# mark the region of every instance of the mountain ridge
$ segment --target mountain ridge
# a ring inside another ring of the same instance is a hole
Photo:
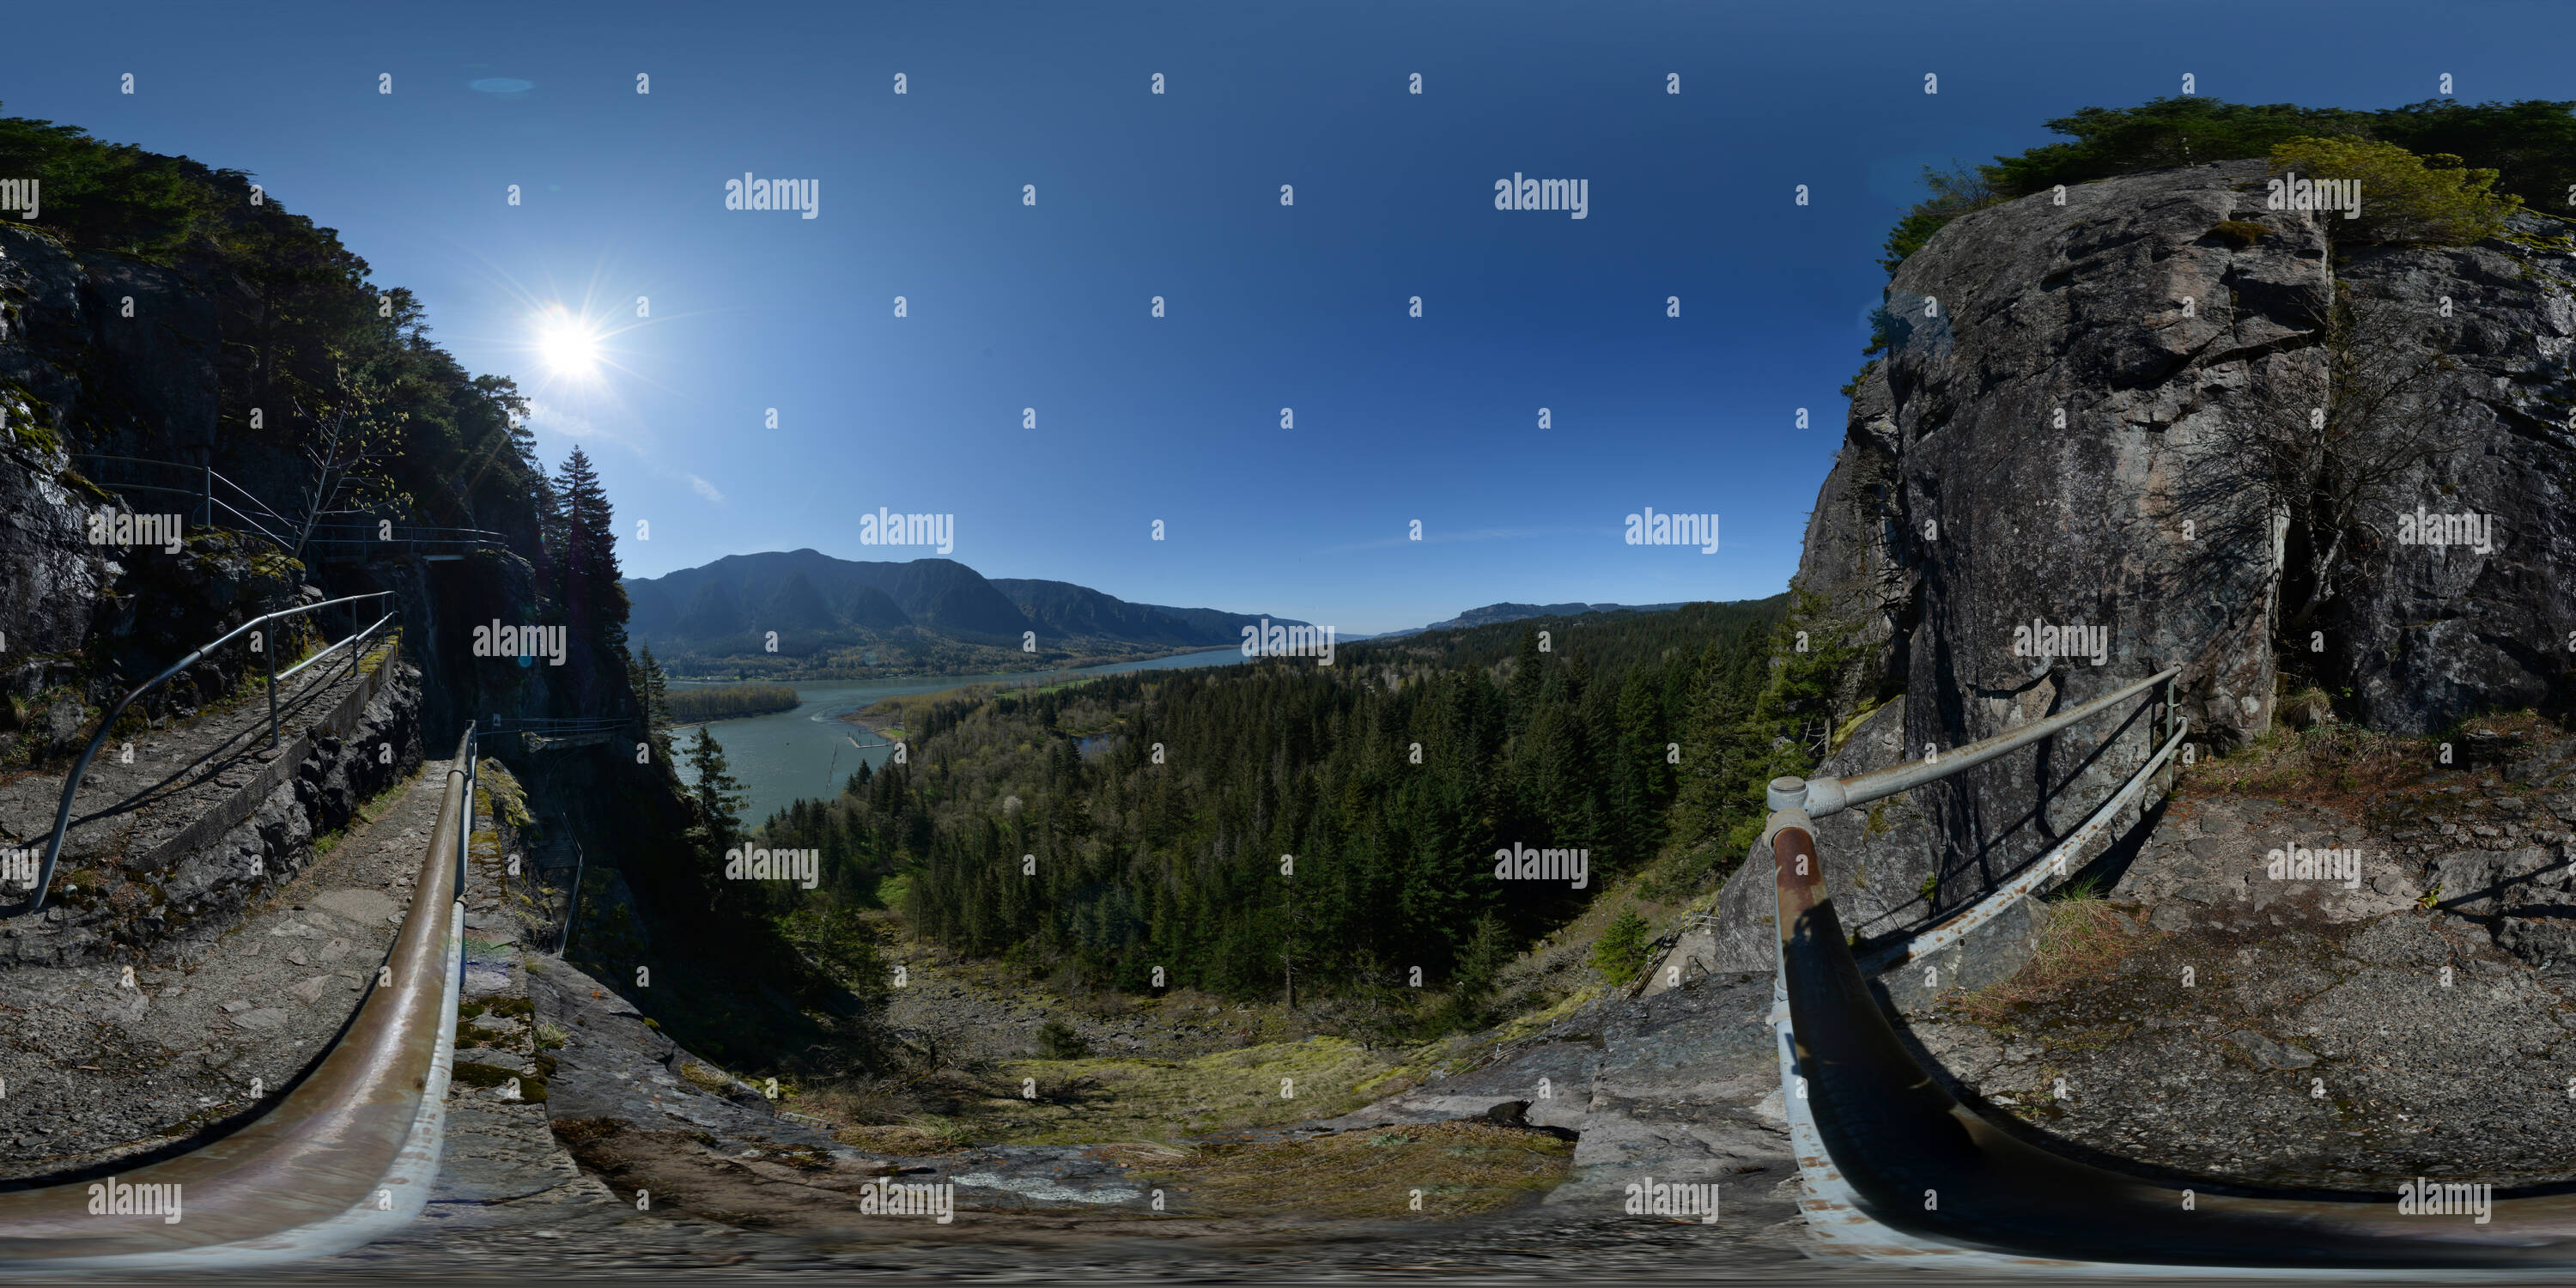
[[[731,556],[652,578],[625,578],[632,635],[672,660],[699,662],[776,657],[828,666],[875,665],[874,654],[905,656],[925,665],[924,654],[1000,650],[1058,662],[1070,653],[1119,655],[1237,644],[1243,627],[1261,622],[1264,614],[1134,603],[1079,584],[1046,579],[990,578],[960,561],[934,557],[899,562],[846,560],[801,548]],[[1305,624],[1272,615],[1274,623]]]
[[[1365,637],[1353,635],[1348,638],[1393,638],[1442,630],[1458,629],[1549,616],[1577,616],[1587,613],[1621,611],[1648,613],[1673,611],[1697,600],[1647,605],[1571,602],[1547,605],[1528,604],[1505,601],[1463,611],[1455,617],[1421,626],[1384,632]]]

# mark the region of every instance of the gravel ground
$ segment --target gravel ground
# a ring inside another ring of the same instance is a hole
[[[1957,1006],[1913,1029],[1961,1090],[2067,1144],[2185,1172],[2255,1183],[2384,1191],[2413,1176],[2450,1176],[2508,1187],[2576,1180],[2576,1032],[2568,967],[2559,957],[2575,792],[2530,799],[2492,781],[2458,791],[2391,834],[2346,814],[2258,799],[2210,798],[2179,803],[2112,891],[2117,962],[2013,1010],[1994,1028],[1969,1022]],[[2276,880],[2266,871],[2272,849],[2360,849],[2359,882]]]

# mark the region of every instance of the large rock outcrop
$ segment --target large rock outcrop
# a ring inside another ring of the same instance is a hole
[[[2013,201],[1959,218],[1901,266],[1888,292],[1890,352],[1855,392],[1844,446],[1819,495],[1798,577],[1878,649],[1848,688],[1902,693],[1901,757],[1956,748],[2177,665],[2181,707],[2205,747],[2228,748],[2267,729],[2275,695],[2285,531],[2256,490],[2226,469],[2232,429],[2278,411],[2280,389],[2326,388],[2328,321],[2339,290],[2389,301],[2455,362],[2436,397],[2457,437],[2447,457],[2396,489],[2433,509],[2493,512],[2502,535],[2492,555],[2358,539],[2298,672],[2328,682],[2349,676],[2348,715],[2391,730],[2429,731],[2483,706],[2566,705],[2576,604],[2543,590],[2576,573],[2576,519],[2566,493],[2576,442],[2568,433],[2571,260],[2537,217],[2517,217],[2514,237],[2459,249],[2358,249],[2344,255],[2317,214],[2265,210],[2264,163],[2247,160],[2136,174]],[[1938,875],[1942,910],[1969,899],[2059,841],[2152,752],[2154,728],[2145,702],[1916,792],[1930,838],[1872,831],[1828,852],[1828,868],[1865,867],[1871,887]],[[2051,657],[2039,627],[2101,633]],[[2362,515],[2385,534],[2397,516]]]
[[[2457,445],[2447,459],[2410,470],[2396,492],[2428,513],[2495,516],[2490,547],[2387,543],[2370,552],[2326,631],[2331,678],[2351,690],[2351,715],[2379,729],[2432,734],[2479,710],[2541,708],[2565,716],[2576,689],[2576,599],[2567,592],[2576,569],[2576,375],[2569,364],[2576,340],[2576,243],[2567,224],[2525,217],[2516,228],[2538,246],[2496,241],[2461,248],[2391,249],[2358,252],[2336,271],[2355,292],[2396,305],[2390,310],[2455,365],[2443,381],[2442,416]],[[2382,532],[2397,532],[2396,514],[2376,516]]]

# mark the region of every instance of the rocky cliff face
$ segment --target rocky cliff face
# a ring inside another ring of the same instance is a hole
[[[280,762],[227,745],[215,753],[223,790],[201,800],[165,801],[149,824],[75,827],[60,887],[41,927],[10,926],[0,962],[69,960],[156,945],[223,916],[309,855],[313,837],[346,824],[351,806],[420,762],[422,744],[449,746],[467,719],[616,710],[625,677],[601,674],[586,651],[562,668],[471,656],[471,631],[481,621],[528,622],[537,600],[533,500],[500,506],[470,486],[451,487],[441,503],[482,505],[459,518],[504,532],[512,548],[434,563],[411,557],[291,559],[218,508],[212,528],[194,491],[204,461],[255,493],[282,504],[297,486],[291,435],[242,433],[242,409],[224,401],[241,381],[239,352],[258,348],[257,298],[243,281],[71,248],[37,231],[0,225],[0,848],[43,847],[66,764],[94,734],[105,707],[164,667],[260,614],[328,597],[392,590],[404,658],[381,689],[331,717]],[[239,641],[204,658],[143,701],[127,733],[144,756],[208,753],[230,717],[211,714],[263,661]],[[287,657],[381,615],[388,604],[375,600],[357,617],[337,606],[277,628],[270,644]],[[89,521],[100,514],[177,514],[177,540],[94,544]],[[84,802],[124,767],[93,766]],[[161,463],[102,462],[94,453]]]
[[[6,708],[0,708],[0,759],[59,756],[87,737],[80,707],[112,699],[126,670],[137,680],[294,591],[300,579],[291,564],[261,559],[235,539],[202,533],[197,508],[174,497],[146,509],[183,512],[187,542],[174,553],[145,542],[129,547],[93,544],[87,520],[102,509],[129,511],[128,504],[90,483],[79,451],[167,458],[207,450],[216,426],[214,306],[175,272],[112,257],[80,257],[30,230],[0,228],[0,632],[6,632]],[[217,659],[180,680],[175,699],[189,709],[232,688],[240,664]]]
[[[0,230],[0,526],[0,661],[14,706],[0,706],[0,758],[56,759],[88,736],[78,706],[102,706],[171,661],[257,614],[292,604],[301,586],[318,585],[334,596],[394,590],[410,655],[426,669],[429,741],[448,742],[468,718],[604,707],[598,693],[571,691],[573,668],[527,668],[467,655],[472,627],[487,620],[524,621],[535,598],[533,501],[482,507],[466,518],[509,536],[513,548],[447,563],[388,557],[298,564],[256,539],[207,529],[196,497],[125,486],[197,488],[196,463],[206,461],[253,493],[281,504],[300,486],[292,454],[279,436],[239,433],[242,408],[226,409],[225,347],[256,347],[259,303],[247,285],[67,247],[36,231],[2,226]],[[90,545],[85,520],[101,507],[180,515],[187,538],[179,551]],[[209,659],[150,704],[155,718],[188,712],[231,691],[246,663],[232,652]],[[319,628],[335,639],[350,627],[336,608]],[[82,453],[141,458],[159,465],[106,462]],[[219,528],[239,524],[218,509]]]
[[[2576,374],[2571,374],[2571,347],[2576,341],[2576,244],[2567,225],[2532,219],[2523,228],[2549,250],[2494,241],[2470,247],[2361,252],[2336,271],[2354,290],[2394,302],[2457,367],[2446,380],[2444,415],[2460,449],[2439,465],[2411,471],[2400,490],[2428,513],[2494,516],[2491,550],[2417,544],[2390,546],[2350,594],[2326,640],[2332,677],[2352,690],[2350,715],[2376,728],[2430,734],[2482,709],[2538,708],[2566,715],[2576,683],[2576,476]]]
[[[2290,670],[2351,691],[2345,715],[2388,730],[2430,731],[2484,706],[2567,705],[2576,604],[2557,591],[2576,570],[2576,518],[2567,496],[2576,443],[2569,433],[2572,254],[2552,221],[2518,217],[2515,238],[2458,249],[2339,250],[2317,214],[2265,210],[2262,162],[2228,162],[2118,177],[1962,216],[1902,265],[1888,291],[1891,350],[1854,395],[1844,446],[1818,497],[1799,576],[1879,648],[1852,688],[1900,691],[1902,757],[1955,748],[2178,665],[2181,707],[2205,747],[2225,748],[2264,731],[2273,715],[2286,534],[2257,491],[2229,473],[2230,428],[2279,411],[2278,389],[2325,388],[2329,315],[2339,293],[2385,299],[2421,343],[2453,356],[2436,392],[2450,451],[2390,490],[2431,510],[2496,515],[2492,552],[2397,543],[2397,514],[2365,511],[2332,600]],[[1929,838],[1896,828],[1828,849],[1829,867],[1866,866],[1870,887],[1908,894],[1937,871],[1943,908],[1965,900],[2063,837],[2153,750],[2144,704],[1916,792]]]

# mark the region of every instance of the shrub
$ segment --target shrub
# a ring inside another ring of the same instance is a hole
[[[1624,986],[1633,980],[1645,968],[1648,945],[1648,923],[1632,907],[1624,909],[1611,923],[1593,949],[1592,962],[1613,985]]]
[[[2300,137],[2275,145],[2270,158],[2275,171],[2307,178],[2359,181],[2361,202],[2358,219],[2334,217],[2328,228],[2334,235],[2364,242],[2464,245],[2502,234],[2507,217],[2521,207],[2521,198],[2493,193],[2497,170],[2466,167],[2457,155],[2419,156],[2393,144],[2354,138]]]
[[[1932,195],[1915,205],[1891,231],[1883,247],[1885,254],[1880,263],[1892,275],[1905,259],[1928,242],[1942,228],[1961,215],[1999,203],[2006,198],[1995,189],[1983,169],[1955,162],[1946,171],[1927,165],[1923,167],[1923,182]]]
[[[1037,1036],[1039,1052],[1042,1058],[1053,1060],[1076,1060],[1091,1056],[1091,1047],[1072,1027],[1059,1020],[1050,1019],[1041,1026]]]

